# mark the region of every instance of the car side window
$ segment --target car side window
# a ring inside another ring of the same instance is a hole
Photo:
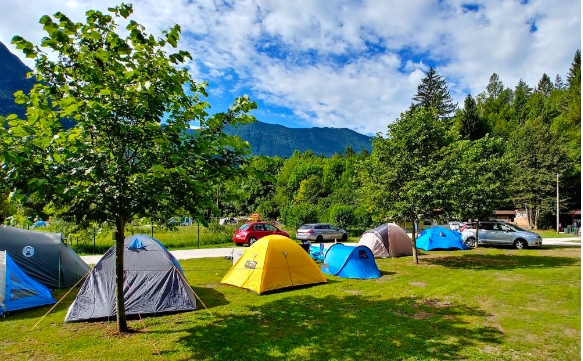
[[[322,229],[322,225],[316,225],[312,228],[317,229]]]
[[[324,229],[330,229],[330,226],[328,225],[321,225],[321,228]]]
[[[256,224],[254,228],[254,230],[258,230],[262,231],[265,230],[264,225],[262,224]]]
[[[277,231],[277,228],[271,225],[267,224],[266,223],[265,228],[268,231]]]
[[[493,230],[493,227],[492,223],[480,223],[480,228],[484,230]]]
[[[502,225],[497,223],[498,224],[494,224],[493,227],[493,229],[497,231],[501,231],[503,230],[503,226]]]
[[[331,230],[335,230],[335,231],[339,229],[339,228],[333,225],[331,225],[329,226]]]

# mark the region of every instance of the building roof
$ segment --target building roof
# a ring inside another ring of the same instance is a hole
[[[578,215],[580,216],[581,214],[581,210],[572,210],[567,213],[572,216]]]

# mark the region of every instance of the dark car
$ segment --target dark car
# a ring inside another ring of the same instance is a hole
[[[246,244],[251,245],[261,238],[270,235],[275,234],[284,236],[289,237],[288,233],[279,229],[273,225],[269,223],[265,222],[251,222],[244,224],[237,229],[232,239],[235,244],[239,246]]]

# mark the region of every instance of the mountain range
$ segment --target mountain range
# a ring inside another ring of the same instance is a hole
[[[284,126],[257,121],[253,123],[234,127],[230,126],[225,129],[225,133],[239,136],[250,143],[253,155],[258,155],[290,157],[296,149],[302,152],[310,150],[316,154],[329,157],[338,152],[344,152],[346,146],[350,145],[356,153],[364,149],[371,151],[372,146],[370,137],[345,128],[288,128]],[[19,90],[28,93],[34,84],[34,79],[26,79],[26,74],[31,71],[16,55],[12,54],[6,46],[0,42],[0,116],[6,116],[13,113],[23,118],[25,114],[25,108],[14,103],[14,93]]]

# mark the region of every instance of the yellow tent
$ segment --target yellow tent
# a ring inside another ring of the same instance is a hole
[[[232,267],[222,280],[221,283],[248,289],[259,294],[269,291],[289,287],[327,282],[318,266],[305,250],[292,240],[280,235],[270,235],[260,239],[251,246]]]

